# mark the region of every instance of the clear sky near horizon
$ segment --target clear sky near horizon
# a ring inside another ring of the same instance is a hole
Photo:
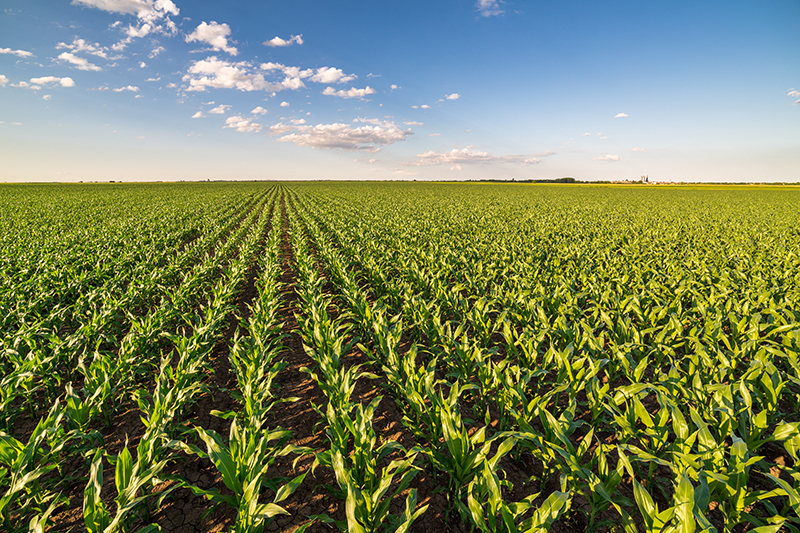
[[[250,0],[3,0],[0,15],[0,181],[268,179],[548,179],[570,175],[581,180],[624,180],[647,174],[653,181],[800,181],[800,4],[797,0],[704,2],[596,1],[318,1],[270,2]]]

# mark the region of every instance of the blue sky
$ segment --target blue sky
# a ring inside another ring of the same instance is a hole
[[[643,173],[658,181],[800,181],[800,4],[796,0],[767,2],[573,2],[473,1],[404,2],[111,0],[3,0],[0,23],[0,181],[182,180],[203,179],[543,179],[571,176],[584,180],[636,179]]]

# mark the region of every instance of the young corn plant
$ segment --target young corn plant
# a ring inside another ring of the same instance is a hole
[[[336,523],[340,530],[350,533],[373,533],[406,532],[417,518],[427,510],[427,505],[417,509],[417,489],[411,489],[406,497],[404,512],[400,515],[392,515],[389,510],[393,499],[406,490],[419,469],[414,464],[420,449],[406,450],[396,441],[386,441],[377,447],[377,436],[372,425],[374,412],[383,397],[377,397],[366,407],[358,404],[345,410],[335,409],[329,402],[327,410],[327,432],[331,446],[330,450],[318,454],[314,463],[331,467],[334,471],[341,496],[345,499],[346,521]],[[390,461],[387,466],[381,467],[391,454],[399,454],[401,458]],[[329,523],[334,521],[326,516],[320,516],[322,520]]]
[[[460,512],[473,526],[483,533],[546,533],[555,521],[559,519],[570,508],[572,496],[570,492],[553,491],[537,508],[534,503],[541,493],[533,494],[518,502],[508,502],[502,493],[504,488],[510,490],[514,487],[506,480],[501,480],[497,474],[496,458],[484,460],[482,471],[471,481],[467,491],[467,503],[458,502]]]
[[[452,384],[446,399],[441,391],[433,398],[439,425],[442,429],[442,442],[432,441],[431,446],[427,451],[434,469],[448,476],[448,495],[451,507],[457,507],[457,502],[464,498],[467,487],[480,470],[484,461],[491,451],[496,441],[500,441],[497,453],[501,457],[509,452],[518,438],[513,435],[500,433],[491,438],[486,438],[486,425],[470,434],[469,428],[462,421],[459,405],[459,398],[464,391],[476,386]]]
[[[139,517],[147,521],[149,514],[146,504],[151,495],[147,489],[160,481],[158,477],[166,465],[167,459],[154,462],[150,460],[151,456],[149,449],[153,447],[144,437],[137,448],[137,458],[135,462],[127,446],[113,459],[115,464],[115,483],[117,494],[115,498],[116,511],[113,515],[100,497],[103,481],[102,449],[96,451],[91,465],[89,479],[84,492],[83,510],[84,524],[88,533],[127,533],[133,531],[132,526]],[[160,526],[152,524],[140,528],[136,533],[150,533],[161,530]],[[162,501],[172,489],[161,493],[157,499],[156,508],[160,507]]]
[[[195,494],[204,496],[217,504],[223,503],[237,509],[237,520],[233,530],[237,533],[261,533],[275,515],[289,513],[279,504],[292,494],[303,481],[305,473],[290,480],[267,477],[267,471],[277,458],[292,453],[306,453],[311,450],[286,444],[292,433],[281,429],[271,430],[260,425],[240,424],[235,418],[231,423],[228,444],[214,431],[196,427],[195,431],[205,444],[205,451],[195,445],[173,440],[168,445],[190,454],[209,459],[220,472],[224,484],[234,494],[226,495],[215,489],[206,489],[185,483]],[[265,490],[273,492],[272,501],[268,503],[259,503],[259,499]]]
[[[4,490],[0,498],[0,520],[3,530],[11,532],[27,531],[27,525],[21,521],[38,517],[39,523],[46,523],[47,519],[58,506],[64,503],[61,495],[52,492],[52,486],[44,482],[42,477],[52,471],[61,468],[60,454],[65,450],[71,438],[70,434],[65,434],[61,426],[65,415],[58,400],[45,417],[40,420],[30,437],[27,444],[22,443],[10,435],[0,431],[0,490]]]

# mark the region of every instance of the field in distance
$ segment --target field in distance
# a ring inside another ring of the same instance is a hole
[[[218,182],[0,185],[0,522],[4,531],[114,532],[407,531],[557,532],[576,531],[800,531],[800,188],[788,186],[694,186],[382,182]]]

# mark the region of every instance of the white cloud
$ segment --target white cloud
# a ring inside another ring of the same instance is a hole
[[[453,93],[445,96],[447,97],[444,97],[448,100],[456,100],[460,98],[460,94],[456,93]]]
[[[392,84],[390,88],[391,91],[396,90],[394,89],[399,89],[400,87],[398,85],[394,84]]]
[[[50,83],[57,83],[64,87],[74,87],[75,85],[74,80],[69,77],[58,77],[49,76],[45,77],[34,78],[30,79],[30,83],[35,86],[42,85]]]
[[[317,148],[377,151],[382,146],[405,140],[408,136],[412,134],[411,130],[402,130],[395,123],[387,121],[383,122],[370,119],[357,119],[361,122],[369,122],[364,125],[356,127],[342,123],[310,125],[292,125],[278,124],[270,127],[270,133],[279,135],[290,133],[276,140],[282,142],[291,142],[301,146]]]
[[[202,112],[203,111],[198,111],[191,117],[192,119],[203,118],[204,116]]]
[[[424,126],[425,124],[421,122],[409,121],[408,122],[404,122],[405,125],[414,126]]]
[[[7,84],[8,82],[8,78],[4,75],[0,75],[0,86],[3,86]]]
[[[231,108],[233,106],[229,105],[226,105],[222,104],[210,110],[209,111],[210,114],[225,114],[227,110]]]
[[[267,110],[260,106],[258,106],[251,111],[251,114],[258,114],[263,115],[267,113]]]
[[[65,61],[71,64],[76,68],[80,70],[91,71],[101,71],[102,68],[94,64],[90,63],[87,59],[80,57],[68,52],[64,52],[59,55],[58,60]]]
[[[260,124],[256,123],[249,119],[246,119],[240,116],[226,118],[226,125],[222,127],[235,129],[240,132],[251,133],[258,133],[264,127]]]
[[[214,51],[224,51],[234,56],[238,54],[238,50],[234,47],[228,45],[228,38],[231,34],[231,30],[227,23],[219,24],[213,20],[209,25],[204,20],[192,33],[185,38],[186,42],[191,42],[195,41],[204,42],[210,45]]]
[[[139,67],[141,68],[145,68],[146,67],[146,63],[142,61],[142,62],[139,63]]]
[[[478,0],[477,4],[477,8],[480,14],[485,17],[496,16],[505,12],[499,7],[499,0]]]
[[[197,61],[191,65],[183,80],[189,82],[189,91],[204,91],[208,88],[232,88],[243,91],[263,90],[273,92],[304,87],[301,77],[311,77],[314,73],[313,69],[302,71],[296,67],[286,67],[282,65],[270,63],[261,65],[259,69],[268,71],[279,70],[287,75],[282,81],[273,82],[266,80],[263,74],[254,70],[253,65],[248,62],[239,62],[235,63],[218,59],[216,55],[202,60]]]
[[[322,67],[317,70],[317,73],[310,77],[310,80],[315,82],[328,84],[337,83],[345,83],[353,80],[357,77],[354,75],[345,75],[343,70],[329,67]]]
[[[593,158],[593,160],[602,161],[612,162],[619,161],[620,157],[617,155],[609,155],[611,154],[601,157]]]
[[[431,109],[431,107],[429,105],[425,104],[420,106],[421,109]]]
[[[792,97],[800,97],[800,91],[798,91],[793,88],[787,93],[787,96]]]
[[[75,38],[71,44],[67,44],[63,42],[59,42],[56,46],[56,49],[67,49],[73,52],[84,52],[104,59],[108,59],[107,48],[102,46],[97,43],[94,44],[88,43],[83,39]]]
[[[459,164],[456,165],[450,168],[450,171],[461,171],[463,170],[461,165]]]
[[[97,8],[108,12],[135,15],[139,18],[146,20],[156,19],[161,18],[169,14],[175,15],[179,15],[179,10],[171,0],[72,0],[72,5],[80,5]]]
[[[409,175],[411,176],[418,175],[418,172],[414,171],[411,171],[403,169],[395,169],[394,173],[398,175]]]
[[[43,95],[43,100],[47,100],[46,101],[51,99],[52,97],[52,95]]]
[[[135,38],[144,36],[152,32],[169,33],[177,33],[177,28],[174,22],[170,19],[169,15],[178,16],[179,10],[171,0],[72,0],[72,4],[95,8],[112,13],[135,15],[140,23],[138,28],[129,25],[125,31],[126,38],[111,47],[114,51],[121,51]],[[122,24],[118,22],[111,27],[118,27]]]
[[[285,47],[294,44],[302,45],[303,43],[302,34],[298,35],[292,35],[289,40],[285,40],[277,36],[270,40],[263,43],[264,45],[272,47]]]
[[[149,78],[144,81],[148,82],[155,82],[160,81],[161,78],[159,77],[155,78]]]
[[[593,134],[589,133],[584,133],[583,136],[590,136]]]
[[[284,101],[282,101],[280,105],[280,107],[288,107],[291,105],[288,102]]]
[[[613,118],[624,118],[629,116],[625,113],[619,113]]]
[[[282,123],[278,123],[269,127],[269,135],[282,135],[294,131],[296,128],[296,126]]]
[[[125,44],[129,43],[133,38],[141,38],[146,36],[152,32],[156,27],[149,23],[145,23],[138,27],[138,28],[131,25],[125,30],[125,34],[127,35],[127,39],[125,40]]]
[[[335,91],[332,87],[328,87],[321,93],[324,95],[335,96],[348,99],[351,98],[362,98],[367,95],[376,93],[375,89],[367,86],[363,89],[351,88],[347,90],[343,90]]]
[[[22,50],[13,50],[9,48],[0,48],[0,54],[10,54],[15,55],[21,58],[32,57],[34,54],[28,51]]]
[[[148,56],[150,58],[154,58],[160,54],[161,53],[165,51],[165,47],[159,46],[158,47],[152,50]]]
[[[441,135],[441,133],[433,133],[428,135],[431,137],[440,137]]]
[[[440,165],[454,165],[497,162],[504,163],[510,163],[526,165],[536,164],[542,161],[535,157],[518,155],[502,156],[493,155],[487,152],[474,150],[470,147],[461,149],[454,149],[448,152],[440,152],[430,151],[416,155],[417,160],[411,164],[419,166]]]
[[[129,85],[125,87],[115,88],[111,90],[114,92],[124,92],[122,91],[138,92],[139,88],[136,86]]]
[[[632,148],[632,151],[637,152],[646,152],[647,150],[643,148],[639,147],[636,147]]]

